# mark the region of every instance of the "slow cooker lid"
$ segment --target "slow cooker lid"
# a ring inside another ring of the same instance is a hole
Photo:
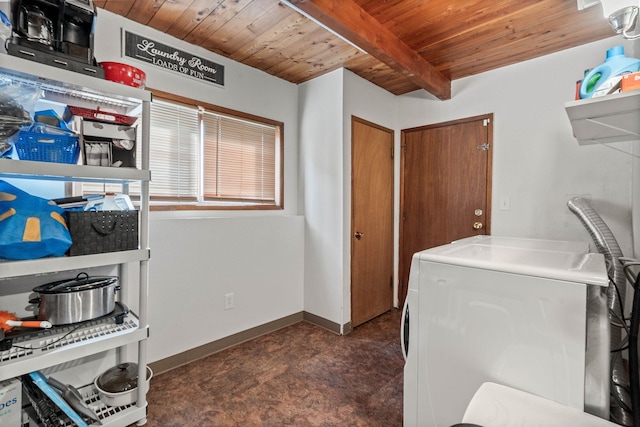
[[[51,294],[77,292],[87,290],[99,288],[111,285],[117,281],[119,277],[111,276],[94,276],[92,277],[85,273],[80,273],[76,278],[57,281],[41,285],[33,289],[33,292],[45,294]]]
[[[96,382],[99,388],[110,393],[119,393],[137,388],[138,380],[138,367],[137,363],[121,363],[111,368],[110,368],[99,376]],[[149,376],[149,372],[147,368],[147,377]]]

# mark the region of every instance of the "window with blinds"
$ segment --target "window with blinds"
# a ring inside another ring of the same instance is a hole
[[[150,196],[152,205],[161,206],[179,205],[186,209],[190,206],[233,207],[269,206],[281,207],[280,194],[282,170],[281,157],[281,140],[282,124],[239,113],[236,117],[227,110],[223,112],[215,111],[212,107],[185,104],[183,99],[178,103],[155,96],[151,105],[150,126],[150,167],[151,171]],[[104,187],[94,188],[88,186],[83,189],[85,193],[118,190]],[[139,194],[139,186],[132,185],[129,192],[134,196]],[[136,158],[141,158],[139,151]]]
[[[203,195],[205,200],[230,200],[256,202],[274,204],[276,196],[275,176],[276,154],[276,128],[274,127],[204,111],[202,115],[203,135]]]

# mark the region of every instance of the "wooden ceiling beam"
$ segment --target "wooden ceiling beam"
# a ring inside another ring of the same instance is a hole
[[[403,75],[415,84],[442,100],[451,99],[451,80],[445,76],[416,52],[410,48],[390,31],[352,0],[287,0],[294,6],[303,12],[361,48],[371,55]]]

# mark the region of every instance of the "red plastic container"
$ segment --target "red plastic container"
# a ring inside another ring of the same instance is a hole
[[[112,62],[103,62],[99,64],[105,70],[105,79],[134,87],[144,88],[146,83],[146,75],[142,70],[124,63]]]

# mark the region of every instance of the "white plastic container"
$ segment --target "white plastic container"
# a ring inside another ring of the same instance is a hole
[[[132,203],[128,195],[124,194],[120,194],[116,195],[109,195],[99,199],[93,200],[88,202],[84,209],[85,211],[89,210],[106,211],[134,210],[135,208]]]
[[[14,378],[0,382],[0,426],[7,427],[20,427],[22,424],[22,415],[21,411],[22,401],[22,382],[18,379]]]

